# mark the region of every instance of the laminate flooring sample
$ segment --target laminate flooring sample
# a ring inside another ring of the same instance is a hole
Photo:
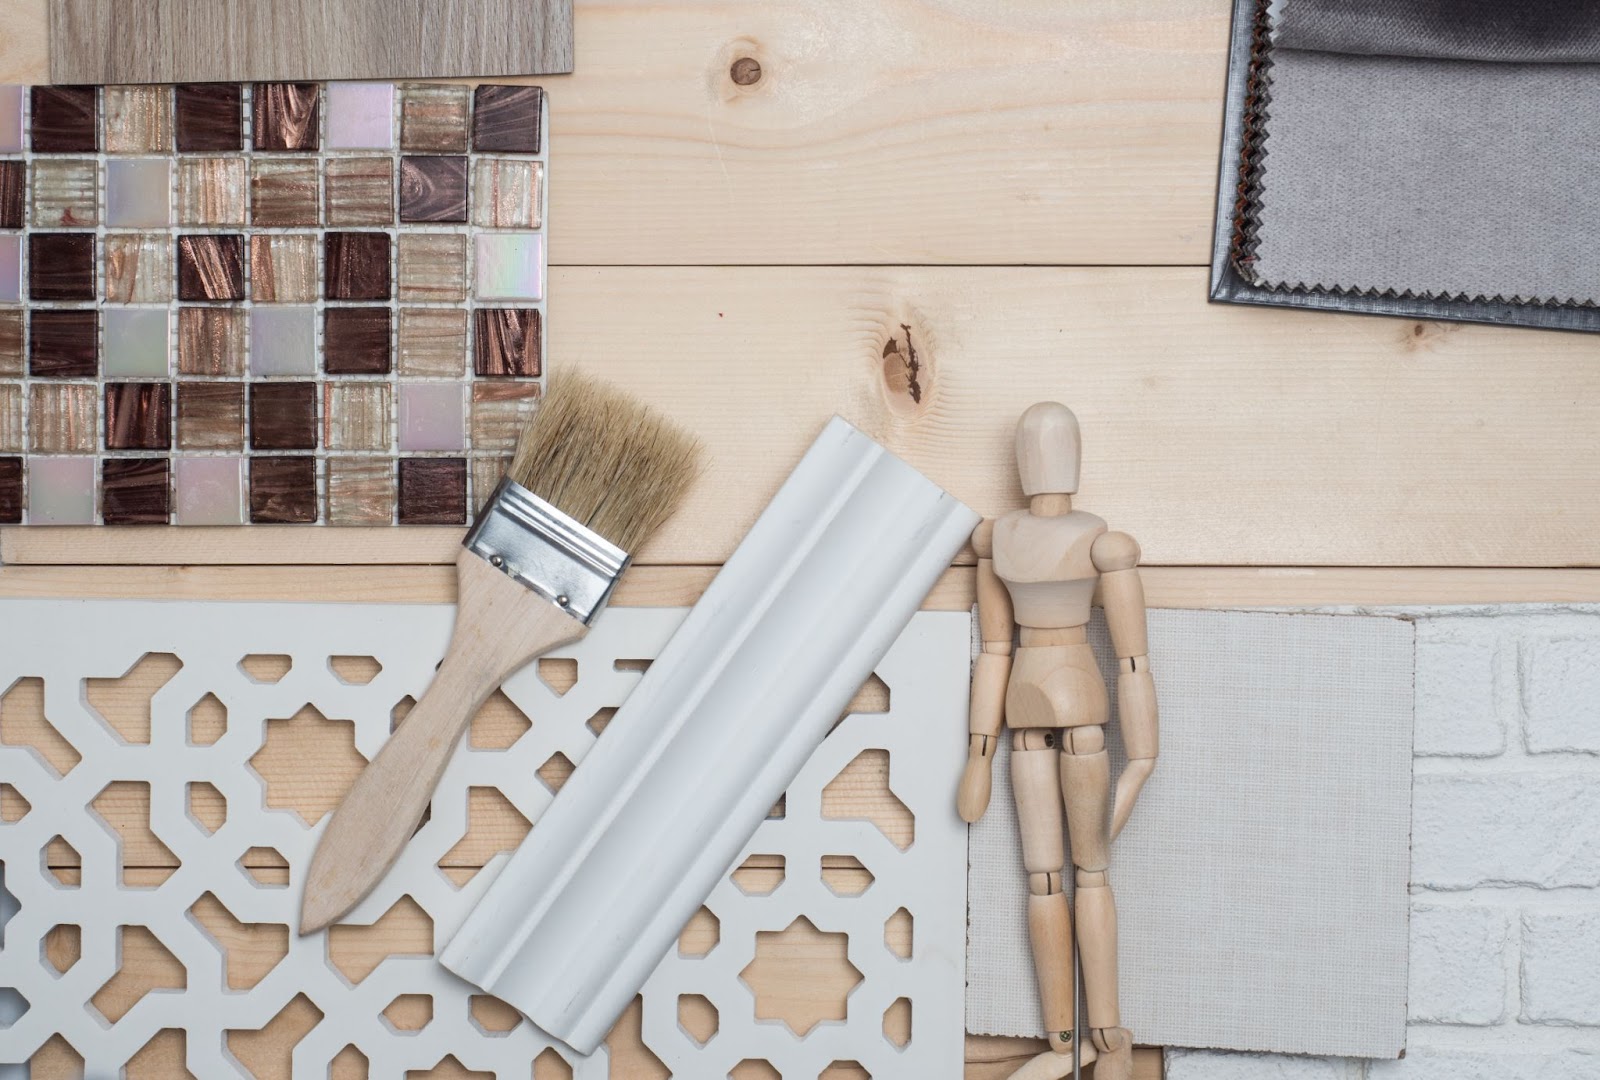
[[[51,5],[51,80],[59,84],[179,83],[528,75],[571,72],[573,65],[573,14],[570,0],[277,0],[55,0]]]

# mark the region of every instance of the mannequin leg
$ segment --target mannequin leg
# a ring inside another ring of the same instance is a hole
[[[1073,979],[1071,914],[1062,879],[1065,868],[1061,799],[1057,778],[1059,753],[1055,731],[1046,729],[1013,730],[1011,770],[1026,869],[1029,877],[1028,920],[1042,1012],[1050,1045],[1056,1053],[1071,1054],[1074,1036],[1075,989]]]

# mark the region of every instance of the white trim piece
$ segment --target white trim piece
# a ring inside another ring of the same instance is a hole
[[[648,672],[590,755],[440,956],[443,966],[521,1010],[540,1027],[583,1053],[593,1052],[815,750],[981,519],[973,512],[837,416],[829,423]]]

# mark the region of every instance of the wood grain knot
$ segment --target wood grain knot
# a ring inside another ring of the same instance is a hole
[[[745,56],[735,60],[730,69],[730,77],[735,84],[741,86],[751,86],[759,82],[762,77],[762,70],[760,62],[753,57]]]
[[[892,331],[881,351],[882,375],[891,408],[900,414],[915,414],[925,406],[931,383],[931,370],[925,350],[927,344],[920,340],[910,323],[899,323],[897,332]]]

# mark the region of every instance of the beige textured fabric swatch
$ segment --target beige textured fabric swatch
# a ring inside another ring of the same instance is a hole
[[[1124,1021],[1142,1044],[1384,1058],[1397,1057],[1405,1043],[1414,653],[1413,625],[1399,619],[1369,617],[1158,610],[1150,612],[1150,650],[1162,714],[1162,759],[1113,855],[1111,876],[1120,914],[1121,1003]],[[989,813],[970,832],[967,1028],[975,1034],[1042,1035],[1025,920],[1026,886],[1008,772],[1009,752],[1001,746]],[[1090,636],[1109,681],[1114,671],[1099,613]]]

